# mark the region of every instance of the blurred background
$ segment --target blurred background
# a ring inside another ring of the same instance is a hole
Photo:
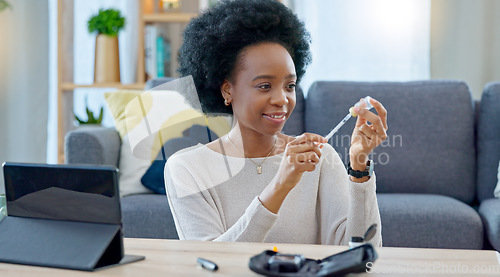
[[[87,107],[96,113],[104,106],[102,126],[113,126],[113,121],[103,99],[103,93],[119,89],[141,89],[147,79],[162,76],[176,77],[176,52],[182,40],[182,31],[189,19],[216,2],[211,0],[25,0],[7,0],[0,3],[0,161],[48,163],[61,163],[61,139],[67,131],[78,127],[73,114],[85,118]],[[465,81],[469,86],[474,98],[479,99],[485,84],[500,79],[500,0],[317,0],[313,1],[283,0],[284,4],[291,8],[305,23],[311,34],[313,61],[300,85],[307,92],[308,87],[316,80],[401,81],[435,79],[455,79]],[[127,22],[119,36],[120,81],[98,85],[94,84],[94,66],[96,35],[87,30],[87,21],[101,9],[118,9]],[[3,193],[3,174],[0,172],[0,193]],[[153,67],[160,57],[162,66]]]

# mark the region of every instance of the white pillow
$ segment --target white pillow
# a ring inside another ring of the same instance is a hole
[[[130,144],[128,134],[122,139],[122,143],[120,151],[119,168],[119,186],[120,196],[123,197],[129,195],[135,194],[152,193],[152,191],[143,186],[141,182],[142,177],[151,165],[153,161],[138,158],[133,155]]]
[[[122,140],[122,144],[120,149],[119,164],[119,186],[120,196],[122,197],[133,194],[152,192],[143,186],[140,180],[151,164],[151,161],[136,158],[132,153],[125,121],[125,109],[127,104],[142,93],[142,90],[117,90],[119,91],[104,94],[105,99],[110,111],[113,116],[115,127],[119,133]]]
[[[499,165],[497,177],[497,185],[494,191],[494,195],[496,198],[500,198],[500,163],[499,161]]]

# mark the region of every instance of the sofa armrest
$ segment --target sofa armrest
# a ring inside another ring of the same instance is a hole
[[[479,208],[479,213],[482,219],[486,234],[487,237],[492,246],[498,251],[500,251],[500,199],[491,198],[491,199],[484,200],[481,204]]]
[[[121,144],[120,136],[114,128],[92,127],[84,127],[67,133],[65,140],[65,161],[69,164],[89,164],[110,165],[118,167],[119,155]]]

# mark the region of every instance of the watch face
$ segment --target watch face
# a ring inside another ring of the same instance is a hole
[[[371,176],[373,175],[374,165],[373,161],[371,160],[369,160],[368,163],[369,163],[368,168],[369,175],[367,176]]]

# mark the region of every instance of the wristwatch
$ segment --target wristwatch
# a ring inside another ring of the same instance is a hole
[[[372,160],[368,160],[367,165],[365,171],[357,171],[352,169],[350,163],[351,162],[349,162],[347,171],[349,175],[354,177],[357,178],[361,178],[367,176],[372,176],[373,172],[374,164]]]

